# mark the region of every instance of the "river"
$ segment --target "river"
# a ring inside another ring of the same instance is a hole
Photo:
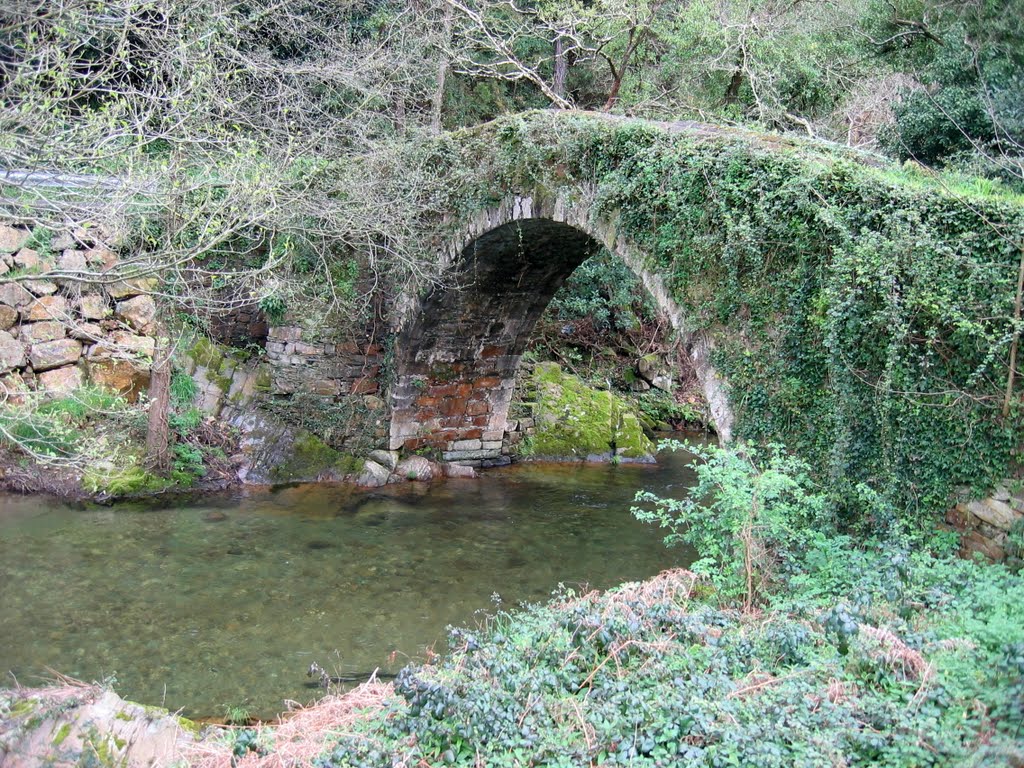
[[[0,496],[0,669],[9,684],[35,685],[57,672],[86,681],[110,680],[122,697],[200,717],[223,717],[231,707],[265,719],[283,710],[288,699],[306,704],[318,694],[305,672],[313,661],[338,676],[371,671],[393,672],[433,651],[444,652],[446,625],[472,626],[486,612],[513,608],[522,601],[544,601],[558,585],[608,587],[693,561],[690,551],[664,549],[659,532],[634,520],[629,511],[634,492],[641,488],[678,499],[692,482],[687,455],[662,452],[657,466],[524,464],[487,472],[484,477],[433,484],[406,483],[367,493],[325,484],[177,499],[174,503],[71,507],[34,497]]]

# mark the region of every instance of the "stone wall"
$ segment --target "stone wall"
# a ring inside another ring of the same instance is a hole
[[[272,374],[271,393],[285,395],[300,392],[329,396],[348,395],[376,395],[381,389],[380,378],[385,350],[381,343],[374,341],[371,334],[361,334],[358,338],[340,339],[315,336],[297,325],[270,327],[265,347],[267,360],[271,365]]]
[[[946,521],[961,533],[961,555],[967,557],[978,553],[993,561],[1015,560],[1019,563],[1022,554],[1017,546],[1011,539],[1012,534],[1018,537],[1024,535],[1024,489],[1019,488],[1012,493],[1007,486],[1000,486],[990,497],[980,500],[970,500],[966,496],[947,513]]]
[[[155,287],[153,280],[104,281],[96,279],[118,263],[118,255],[108,246],[106,234],[101,228],[54,234],[0,224],[0,281],[0,313],[0,395],[17,404],[30,391],[53,397],[64,395],[88,382],[112,388],[132,400],[147,387],[155,342],[153,338],[156,304],[147,293]]]

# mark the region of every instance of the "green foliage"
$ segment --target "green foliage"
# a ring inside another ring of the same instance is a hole
[[[639,317],[650,319],[655,313],[650,299],[637,278],[620,260],[604,249],[588,259],[574,271],[552,300],[547,311],[554,314],[559,320],[568,321],[587,318],[598,328],[604,330],[628,330],[637,326]]]
[[[100,422],[109,421],[113,423],[126,415],[127,405],[123,399],[103,388],[87,386],[65,396],[50,400],[29,396],[27,403],[16,406],[8,404],[0,406],[0,440],[10,447],[31,452],[44,459],[72,459],[78,456],[83,446],[84,430],[89,430]]]
[[[843,605],[845,630],[836,632],[835,611],[735,612],[699,600],[699,580],[684,571],[669,572],[642,584],[628,584],[604,594],[559,590],[550,603],[499,615],[475,630],[450,630],[450,656],[436,666],[406,667],[395,680],[395,700],[378,716],[356,726],[316,763],[321,768],[385,768],[399,755],[411,762],[468,766],[576,765],[801,766],[881,766],[1012,765],[1021,758],[1019,696],[1024,626],[1009,620],[1008,607],[1024,598],[1024,581],[1000,567],[983,566],[921,551],[906,568],[905,589],[893,600],[877,594],[873,581],[826,594],[830,606]],[[864,550],[848,543],[836,547],[837,569],[855,563],[857,571],[888,573],[892,549]],[[800,590],[788,597],[801,604]]]
[[[177,368],[173,368],[170,385],[170,399],[174,406],[180,408],[185,408],[189,406],[193,403],[198,392],[198,388],[194,379],[188,374]]]
[[[467,216],[507,192],[535,189],[577,195],[584,184],[596,193],[595,221],[609,225],[662,277],[693,331],[709,333],[716,343],[713,361],[729,384],[738,437],[755,442],[785,441],[823,477],[833,505],[848,519],[874,525],[876,511],[863,505],[860,485],[885,489],[887,506],[914,516],[941,508],[955,485],[982,487],[1005,474],[1022,424],[1020,408],[1001,418],[1020,242],[1024,242],[1024,210],[1015,196],[952,180],[863,165],[839,150],[786,138],[766,143],[744,135],[696,136],[667,132],[648,124],[605,122],[581,116],[529,114],[437,142],[429,157],[440,167],[477,169],[445,205]]]
[[[669,441],[662,442],[661,449],[686,450],[696,457],[692,465],[697,481],[683,500],[663,499],[643,490],[635,498],[651,507],[633,507],[633,515],[643,522],[655,523],[667,530],[666,545],[683,543],[701,555],[692,567],[694,572],[707,577],[723,602],[741,601],[746,608],[762,603],[781,575],[803,571],[805,554],[822,546],[823,532],[829,525],[827,499],[810,479],[810,466],[774,445],[762,452],[749,446],[722,448]]]

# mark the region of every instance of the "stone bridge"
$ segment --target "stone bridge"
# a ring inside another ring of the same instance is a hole
[[[407,299],[397,340],[389,447],[411,451],[426,447],[440,451],[446,461],[475,464],[499,457],[517,368],[534,326],[559,288],[578,266],[603,247],[618,255],[640,279],[660,309],[666,312],[688,351],[710,407],[713,423],[721,439],[730,439],[733,418],[723,385],[709,361],[711,339],[690,331],[680,307],[670,296],[661,277],[645,266],[645,260],[629,242],[619,237],[616,219],[593,218],[593,190],[575,189],[571,196],[513,195],[495,207],[479,212],[441,256],[450,265],[445,282],[420,299]]]

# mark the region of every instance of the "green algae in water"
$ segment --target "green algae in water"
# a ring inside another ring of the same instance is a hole
[[[663,548],[659,532],[634,520],[628,510],[638,487],[680,498],[691,481],[682,454],[667,454],[659,466],[557,465],[527,464],[492,472],[482,480],[451,480],[439,485],[405,484],[362,494],[339,486],[300,486],[277,491],[213,497],[171,508],[127,504],[75,510],[37,499],[0,497],[0,672],[12,671],[23,685],[35,684],[55,670],[87,681],[109,679],[122,697],[197,717],[220,716],[229,707],[243,708],[264,720],[283,710],[285,700],[308,702],[320,693],[305,674],[313,660],[335,674],[394,672],[429,649],[444,650],[445,625],[471,625],[483,611],[494,611],[493,594],[499,592],[503,607],[545,599],[559,583],[606,587],[692,561],[687,552]]]

